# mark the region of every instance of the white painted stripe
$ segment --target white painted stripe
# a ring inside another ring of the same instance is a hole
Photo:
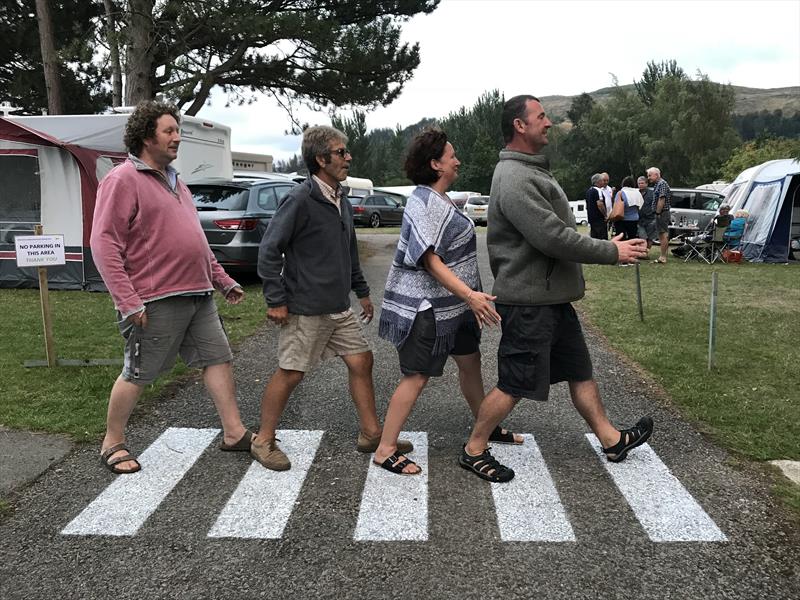
[[[524,434],[524,445],[493,445],[491,452],[500,463],[515,470],[515,477],[509,483],[492,483],[491,487],[496,510],[501,539],[505,541],[548,542],[575,542],[575,536],[548,469],[532,434]]]
[[[142,470],[133,474],[116,476],[115,480],[71,522],[62,530],[62,534],[73,535],[133,536],[146,520],[188,471],[211,442],[220,433],[218,429],[169,428],[138,457]]]
[[[254,461],[239,484],[208,534],[208,537],[279,539],[282,535],[323,436],[323,431],[291,430],[278,430],[275,435],[279,440],[279,446],[287,455],[292,464],[288,471],[272,471]]]
[[[428,537],[428,446],[427,434],[423,432],[402,432],[400,437],[413,443],[415,450],[407,455],[422,468],[422,474],[405,476],[392,473],[373,463],[374,454],[371,458],[354,535],[356,541],[426,541]]]
[[[585,435],[651,540],[657,542],[702,541],[711,542],[728,540],[723,533],[660,459],[648,444],[644,444],[630,453],[625,461],[611,464],[605,457],[600,443],[592,433]]]

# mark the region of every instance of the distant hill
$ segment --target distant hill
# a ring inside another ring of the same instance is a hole
[[[800,86],[768,89],[762,89],[737,86],[732,86],[735,93],[735,99],[734,114],[742,115],[765,110],[771,113],[779,109],[783,111],[783,115],[788,117],[800,112]],[[541,97],[541,101],[550,116],[565,118],[575,96],[568,96],[555,95]],[[609,100],[614,88],[607,87],[589,93],[595,101],[601,104]],[[634,92],[633,84],[620,87]]]

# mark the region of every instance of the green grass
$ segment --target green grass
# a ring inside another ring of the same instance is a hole
[[[800,330],[800,266],[742,264],[713,266],[671,260],[667,266],[648,264],[640,265],[645,322],[639,322],[636,304],[634,268],[586,266],[587,296],[579,305],[615,346],[651,373],[672,399],[691,418],[706,425],[707,430],[727,446],[750,458],[758,460],[785,459],[800,460],[800,373],[797,348]],[[708,371],[709,318],[712,270],[718,271],[716,367]]]
[[[22,363],[31,359],[45,359],[44,338],[38,290],[7,290],[0,290],[0,303],[3,307],[4,318],[0,319],[0,368],[3,392],[0,396],[0,424],[11,428],[68,434],[78,441],[95,440],[104,430],[107,401],[111,386],[122,366],[60,367],[25,368]],[[107,294],[70,291],[66,292],[50,291],[50,298],[56,353],[61,359],[121,359],[123,341],[117,329],[112,301]],[[237,306],[228,306],[219,294],[215,295],[230,338],[234,344],[251,333],[264,322],[266,312],[259,285],[248,285],[245,301]],[[189,370],[180,361],[173,370],[147,389],[141,402],[147,403],[167,384],[189,374]]]

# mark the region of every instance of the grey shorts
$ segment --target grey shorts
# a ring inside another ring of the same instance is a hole
[[[310,316],[289,314],[288,322],[281,326],[279,338],[278,363],[281,369],[306,372],[322,360],[336,356],[352,355],[371,351],[353,311],[334,315],[314,315]]]
[[[550,385],[562,381],[574,382],[590,380],[592,376],[592,365],[579,320],[571,303],[557,305],[525,306],[496,304],[496,310],[501,316],[502,335],[498,350],[498,389],[515,397],[521,397],[544,401],[548,399]]]
[[[642,239],[651,240],[651,241],[657,238],[658,232],[655,215],[653,213],[652,217],[640,217],[638,224],[638,237]]]
[[[172,369],[178,354],[189,367],[201,368],[232,361],[232,353],[212,295],[197,296],[175,296],[146,303],[147,326],[143,328],[135,325],[127,319],[119,324],[120,330],[126,341],[122,377],[127,381],[143,386],[151,383],[162,373]]]
[[[657,229],[659,234],[665,233],[669,233],[669,229],[671,222],[670,212],[668,208],[664,210],[662,210],[661,214],[656,216]]]

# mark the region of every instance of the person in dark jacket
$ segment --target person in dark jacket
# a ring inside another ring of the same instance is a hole
[[[351,395],[361,424],[356,449],[362,452],[375,452],[383,432],[376,413],[372,376],[373,356],[356,317],[350,307],[350,292],[354,291],[361,305],[360,320],[365,324],[373,320],[374,308],[369,298],[370,290],[360,268],[352,209],[341,183],[347,177],[351,156],[346,146],[347,136],[332,127],[321,126],[305,129],[302,144],[302,155],[310,174],[308,179],[285,196],[272,219],[259,247],[258,273],[262,280],[268,320],[280,326],[277,368],[262,394],[260,430],[251,443],[251,455],[269,470],[288,470],[292,463],[276,443],[275,430],[291,393],[310,369],[323,359],[340,356],[348,368]],[[407,441],[398,439],[398,451],[411,453],[413,446]]]
[[[586,193],[587,207],[587,214],[590,227],[590,235],[592,238],[608,240],[608,230],[605,200],[601,188],[603,180],[603,176],[599,173],[594,173],[591,178],[592,187],[589,188]]]

